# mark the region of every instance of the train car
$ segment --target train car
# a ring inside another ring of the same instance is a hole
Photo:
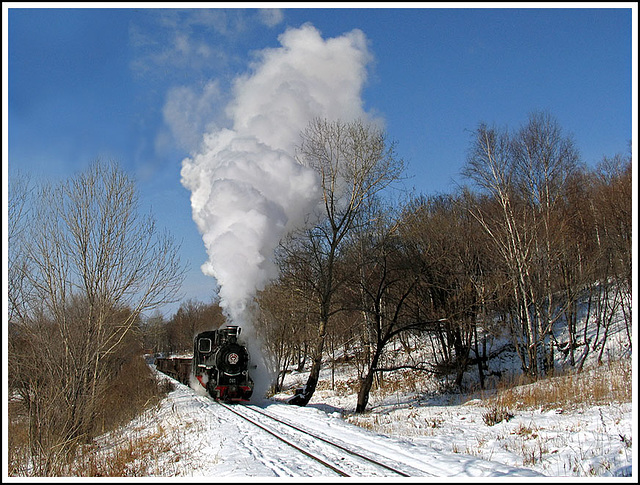
[[[155,359],[155,363],[157,370],[173,378],[186,385],[190,385],[190,379],[192,364],[192,358],[176,357],[160,357]]]
[[[217,330],[202,332],[194,338],[194,356],[191,363],[191,373],[214,399],[229,402],[248,401],[253,392],[254,384],[249,373],[249,354],[245,346],[238,342],[238,337],[241,329],[237,326],[229,326]]]

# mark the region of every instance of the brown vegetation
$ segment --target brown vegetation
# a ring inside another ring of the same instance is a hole
[[[157,398],[158,388],[142,358],[140,323],[142,312],[172,300],[181,283],[183,270],[177,257],[177,249],[168,235],[158,233],[153,220],[139,216],[134,183],[114,165],[96,162],[89,170],[60,184],[29,189],[27,183],[15,187],[12,196],[9,272],[11,276],[8,340],[9,391],[12,404],[9,418],[12,427],[11,448],[13,472],[20,475],[49,476],[61,473],[79,448],[98,434],[133,417]]]

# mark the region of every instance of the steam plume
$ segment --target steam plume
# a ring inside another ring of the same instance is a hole
[[[357,29],[339,37],[324,40],[313,26],[306,24],[300,28],[287,30],[279,38],[281,46],[260,51],[249,74],[237,78],[234,83],[233,98],[225,109],[231,125],[205,134],[199,152],[184,160],[181,173],[183,185],[192,192],[191,198],[193,217],[202,235],[209,259],[202,266],[203,273],[215,277],[219,286],[220,303],[230,323],[241,326],[247,343],[255,341],[251,315],[253,297],[278,273],[272,259],[274,251],[282,237],[301,223],[319,201],[319,186],[316,174],[296,162],[293,154],[301,132],[314,117],[348,120],[365,117],[360,93],[366,77],[366,65],[371,59],[364,34]]]

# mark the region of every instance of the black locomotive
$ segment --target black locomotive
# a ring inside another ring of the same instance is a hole
[[[249,367],[249,355],[245,346],[238,343],[238,336],[240,332],[240,328],[236,326],[228,326],[220,330],[203,332],[197,335],[194,340],[194,356],[192,362],[192,373],[213,398],[224,401],[246,401],[251,397],[254,385],[248,371]]]
[[[249,354],[245,346],[238,342],[238,337],[241,329],[237,326],[228,326],[221,329],[199,333],[194,340],[193,358],[156,359],[157,369],[188,385],[192,379],[196,379],[214,399],[227,402],[248,401],[253,393],[254,384],[249,374]]]

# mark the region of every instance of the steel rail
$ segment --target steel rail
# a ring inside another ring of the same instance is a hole
[[[292,443],[276,433],[250,418],[235,410],[231,407],[221,402],[216,402],[221,406],[245,420],[273,436],[284,443],[295,449],[303,454],[333,471],[343,477],[351,477],[347,473],[321,459],[309,452]]]
[[[258,409],[253,405],[242,405],[242,409],[248,409],[288,427],[293,429],[298,432],[334,447],[355,457],[366,461],[378,467],[383,468],[396,474],[405,477],[410,477],[410,475],[374,459],[332,441],[309,431],[298,427],[290,423]]]
[[[323,437],[302,429],[290,423],[275,417],[263,411],[256,409],[255,406],[249,405],[245,405],[244,407],[289,427],[306,435],[326,443],[354,456],[369,462],[375,465],[386,469],[403,477],[410,477],[411,475],[405,473],[383,463],[338,444]]]

